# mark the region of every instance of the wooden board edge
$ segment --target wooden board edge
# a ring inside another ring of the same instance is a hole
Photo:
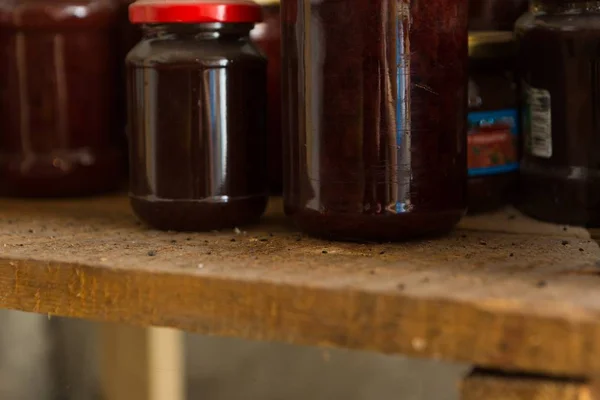
[[[140,325],[172,327],[195,333],[316,346],[328,346],[471,363],[485,367],[575,376],[586,376],[600,370],[600,323],[557,319],[510,310],[484,310],[471,303],[413,297],[404,294],[384,295],[353,288],[334,290],[304,286],[282,285],[266,282],[244,282],[207,276],[192,278],[188,275],[112,269],[76,264],[0,259],[0,307],[43,314]]]

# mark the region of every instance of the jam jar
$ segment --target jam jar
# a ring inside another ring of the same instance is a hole
[[[5,0],[0,8],[0,48],[3,52],[0,62],[0,195],[43,197],[88,195],[114,189],[122,183],[122,154],[115,136],[118,126],[117,94],[118,70],[116,26],[118,22],[118,3],[108,0]]]
[[[390,241],[449,232],[466,211],[466,182],[467,67],[468,63],[467,2],[460,0],[413,0],[409,1],[357,0],[287,0],[282,3],[284,110],[284,161],[287,179],[283,180],[285,209],[299,228],[310,234],[339,240]]]
[[[130,21],[143,27],[143,39],[128,53],[127,66],[130,154],[130,199],[133,210],[141,220],[158,229],[193,231],[220,229],[256,222],[265,210],[268,194],[266,152],[266,114],[267,60],[249,38],[250,30],[262,19],[260,6],[251,1],[215,0],[208,2],[183,0],[166,2],[155,0],[141,0],[129,7]]]
[[[528,10],[528,0],[469,0],[469,30],[481,30],[485,31],[492,30],[498,30],[513,31],[515,23],[520,16]]]
[[[530,11],[518,20],[516,27],[518,46],[518,71],[522,80],[523,102],[522,118],[523,142],[523,159],[521,165],[521,199],[519,207],[526,213],[541,220],[557,223],[596,227],[600,225],[600,1],[567,0],[532,0]]]
[[[263,8],[263,21],[255,26],[251,33],[251,38],[265,54],[268,60],[268,92],[267,96],[268,102],[267,111],[268,153],[268,163],[269,187],[271,194],[282,194],[282,158],[281,117],[281,39],[280,6],[279,0],[255,0]]]
[[[519,165],[518,153],[519,145],[519,119],[516,84],[514,76],[515,46],[513,33],[506,31],[478,31],[469,33],[469,103],[467,147],[468,151],[468,212],[490,211],[511,202],[516,191]]]

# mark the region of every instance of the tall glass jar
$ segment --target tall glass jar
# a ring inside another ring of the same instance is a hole
[[[600,1],[580,0],[532,0],[531,11],[519,20],[516,28],[519,51],[519,73],[522,79],[523,95],[523,122],[524,148],[521,169],[521,209],[529,215],[549,222],[593,226],[600,226],[600,52]]]
[[[251,33],[251,38],[265,54],[268,60],[268,80],[267,87],[268,93],[267,116],[268,160],[269,188],[271,193],[280,195],[282,191],[282,162],[281,115],[281,35],[280,0],[255,0],[262,6],[263,16],[263,21],[257,24]]]
[[[301,229],[314,235],[345,240],[396,240],[447,232],[459,221],[466,208],[466,150],[467,72],[467,2],[460,0],[285,0],[282,8],[284,111],[284,157],[286,176],[284,191],[286,211]]]
[[[469,0],[469,30],[495,31],[500,30],[513,31],[515,23],[520,16],[528,10],[528,0]]]
[[[22,196],[67,196],[92,194],[115,188],[121,183],[120,150],[116,140],[119,119],[117,107],[118,57],[116,32],[118,19],[118,4],[110,0],[13,0],[4,2],[0,8],[0,47],[5,52],[0,59],[0,194]]]

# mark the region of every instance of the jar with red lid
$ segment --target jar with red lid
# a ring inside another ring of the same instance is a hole
[[[281,117],[281,35],[280,0],[254,0],[262,6],[264,20],[255,26],[251,34],[251,38],[265,54],[268,60],[268,101],[267,109],[268,157],[269,189],[272,194],[282,194],[282,158]]]
[[[596,227],[600,225],[600,0],[532,0],[530,11],[517,21],[516,30],[518,46],[518,71],[522,81],[523,101],[523,158],[520,171],[521,193],[520,209],[531,216],[548,222]]]
[[[261,9],[255,2],[241,0],[203,1],[176,0],[170,1],[140,0],[129,7],[130,21],[142,25],[144,38],[128,53],[127,66],[130,154],[130,198],[133,209],[139,218],[155,228],[173,230],[213,230],[256,222],[265,210],[268,193],[266,162],[266,131],[265,127],[267,70],[267,61],[250,39],[249,34],[256,23],[261,21]]]
[[[468,41],[467,37],[468,3],[462,0],[413,0],[409,1],[357,0],[287,0],[282,5],[284,107],[284,159],[287,178],[284,182],[285,210],[302,230],[314,235],[343,240],[399,240],[449,232],[460,219],[466,210],[466,137]]]
[[[87,195],[114,189],[122,183],[121,152],[117,139],[118,121],[117,107],[118,63],[116,28],[118,20],[118,4],[110,0],[13,0],[4,2],[0,10],[0,47],[5,53],[0,59],[0,194],[15,196],[64,196]]]
[[[528,10],[528,0],[469,0],[469,30],[490,31],[504,30],[513,32],[515,23],[520,16]]]

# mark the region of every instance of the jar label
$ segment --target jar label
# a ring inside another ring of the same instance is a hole
[[[518,170],[519,166],[517,154],[518,142],[518,114],[516,109],[506,109],[493,111],[471,112],[468,116],[468,168],[469,176],[479,176],[505,173]]]
[[[525,91],[523,113],[523,126],[525,137],[525,148],[528,153],[534,156],[542,158],[552,158],[552,136],[551,132],[552,128],[551,109],[551,96],[549,91],[542,89],[538,89],[523,85]]]

